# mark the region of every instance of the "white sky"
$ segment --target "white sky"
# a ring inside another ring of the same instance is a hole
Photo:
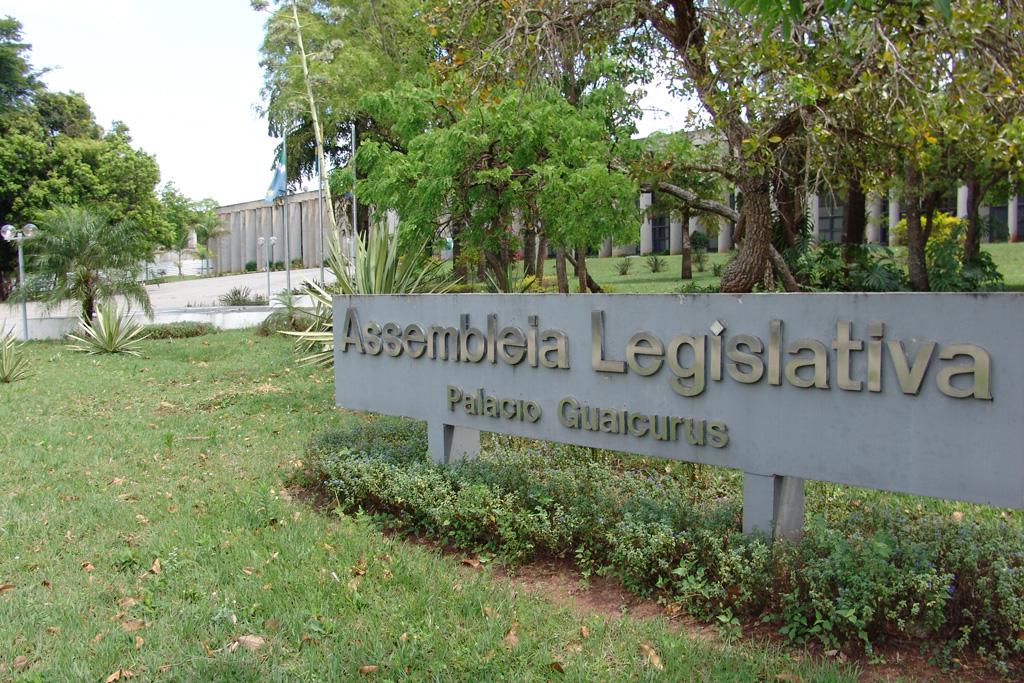
[[[250,9],[249,0],[0,0],[0,15],[10,15],[22,22],[24,40],[32,45],[31,58],[34,67],[52,69],[43,78],[52,90],[83,92],[104,128],[119,119],[129,126],[135,145],[156,156],[164,181],[173,180],[185,194],[193,198],[212,197],[223,205],[263,198],[270,180],[275,140],[268,136],[266,124],[255,112],[263,77],[258,63],[265,16]],[[659,88],[651,88],[644,107],[673,111],[673,116],[659,116],[652,110],[640,124],[641,134],[681,127],[686,107]]]

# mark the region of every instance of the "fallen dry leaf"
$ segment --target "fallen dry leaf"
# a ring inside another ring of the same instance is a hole
[[[648,665],[655,669],[660,671],[664,669],[662,662],[658,654],[650,644],[646,643],[641,643],[639,647],[641,651],[645,656],[645,659]]]
[[[146,627],[146,623],[142,620],[129,620],[121,623],[121,627],[123,631],[128,632],[134,632]]]
[[[789,683],[802,683],[802,678],[798,675],[791,673],[787,672],[783,672],[776,675],[775,678],[776,681],[783,681]]]
[[[31,661],[25,656],[19,655],[12,661],[12,666],[15,671],[20,672],[27,670],[31,664]]]
[[[81,562],[81,567],[84,571],[88,572],[92,572],[94,569],[94,565],[90,562],[83,562],[82,564]]]
[[[579,633],[580,633],[581,638],[585,639],[589,637],[589,628],[585,625],[581,625]]]
[[[257,651],[266,644],[266,640],[262,637],[258,635],[244,635],[235,639],[233,642],[251,651]]]
[[[60,633],[60,627],[56,627],[52,626],[47,628],[47,632],[50,634],[55,635]]]
[[[0,593],[15,589],[15,585],[12,583],[4,583],[0,585]]]
[[[138,522],[143,525],[148,525],[150,520],[141,514],[136,514],[135,518],[137,522]]]
[[[483,610],[484,615],[488,618],[491,618],[493,615],[493,611],[491,607],[485,606]]]
[[[470,567],[478,570],[481,566],[481,561],[475,558],[463,558],[461,561],[462,564]]]
[[[161,563],[159,558],[156,558],[150,567],[149,572],[155,575],[161,573]]]
[[[243,567],[241,570],[244,575],[251,576],[253,573],[253,569],[248,567]]]
[[[375,672],[380,668],[376,665],[365,665],[358,669],[359,673],[365,675],[370,674]]]
[[[118,486],[125,483],[126,479],[122,477],[115,477],[107,484],[110,485]]]
[[[399,640],[402,642],[407,642],[409,638],[408,632],[404,632],[400,635]]]
[[[963,521],[964,515],[962,511],[957,510],[952,513],[952,517],[953,521],[959,523]]]
[[[134,676],[134,672],[130,670],[118,669],[107,677],[103,683],[114,683],[118,681],[130,678]]]
[[[134,641],[134,646],[137,651],[142,648],[145,642],[141,636],[135,636]]]
[[[118,602],[118,604],[123,610],[128,610],[138,603],[137,598],[133,597],[125,597]]]
[[[559,661],[554,661],[549,664],[549,668],[561,674],[565,673],[563,665]]]
[[[511,626],[505,634],[503,640],[507,649],[511,649],[517,646],[518,642],[517,630],[518,624],[517,622],[513,622]]]

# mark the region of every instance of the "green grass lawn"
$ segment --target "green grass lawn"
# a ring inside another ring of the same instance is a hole
[[[602,287],[607,286],[609,291],[617,293],[671,293],[677,291],[684,282],[680,277],[681,265],[681,256],[663,256],[665,270],[654,274],[649,270],[647,256],[630,256],[630,272],[624,276],[618,275],[618,267],[622,257],[598,258],[587,258],[588,268],[592,276]],[[1024,243],[997,243],[983,245],[983,249],[989,252],[1005,279],[1006,289],[1016,291],[1024,291]],[[708,263],[704,272],[699,272],[695,264],[693,271],[694,279],[686,281],[700,286],[717,285],[720,279],[713,274],[713,264],[728,262],[729,254],[714,254],[708,254]],[[549,259],[545,266],[545,277],[552,285],[555,271],[554,259]],[[570,266],[569,273],[571,291],[579,291]],[[905,253],[905,249],[895,248],[898,254]]]
[[[586,616],[520,593],[433,551],[381,535],[367,519],[319,511],[286,487],[304,468],[303,447],[311,432],[360,418],[334,410],[330,374],[295,367],[289,343],[245,331],[181,340],[144,342],[145,358],[76,355],[57,342],[28,345],[34,375],[27,381],[0,386],[0,455],[0,680],[100,681],[123,669],[143,680],[222,681],[455,680],[459,681],[630,680],[854,680],[853,672],[815,664],[767,644],[713,644],[675,632],[666,621]],[[653,667],[640,644],[656,650],[665,669]],[[363,666],[380,667],[374,673],[360,674]]]

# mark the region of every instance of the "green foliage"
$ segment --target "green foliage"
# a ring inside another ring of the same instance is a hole
[[[844,245],[828,242],[818,242],[809,247],[797,256],[792,266],[794,276],[811,288],[826,291],[901,291],[907,288],[906,276],[903,267],[897,262],[893,253],[889,248],[875,245]]]
[[[168,182],[161,191],[160,198],[164,219],[170,228],[170,240],[164,244],[182,251],[188,244],[190,232],[195,231],[197,244],[206,245],[211,238],[223,234],[224,230],[220,225],[219,218],[216,213],[217,203],[214,199],[193,200],[182,194],[172,182]]]
[[[497,438],[492,449],[454,468],[430,464],[422,425],[389,419],[368,421],[364,428],[330,431],[314,437],[308,451],[319,478],[343,510],[363,509],[386,515],[389,523],[468,551],[497,555],[513,562],[539,556],[573,556],[584,576],[594,573],[613,576],[631,590],[681,604],[692,615],[736,629],[740,618],[774,622],[788,640],[868,653],[891,638],[917,637],[930,644],[939,658],[969,648],[998,662],[1011,660],[1024,646],[1016,637],[1024,620],[1024,527],[997,514],[948,517],[949,504],[912,505],[911,498],[870,493],[871,506],[836,486],[821,484],[823,495],[811,497],[813,519],[799,542],[772,544],[741,534],[740,475],[723,470],[718,475],[700,465],[682,465],[588,449]]]
[[[368,235],[360,235],[355,241],[355,261],[342,252],[339,243],[333,239],[328,243],[329,255],[326,265],[335,277],[335,282],[328,286],[312,282],[306,283],[306,291],[313,301],[312,322],[304,331],[282,333],[295,337],[296,350],[304,355],[299,362],[329,367],[333,365],[333,294],[378,294],[441,293],[448,292],[454,283],[453,275],[446,268],[444,263],[434,258],[431,252],[432,241],[424,241],[406,231],[402,220],[392,232],[383,223],[373,223]]]
[[[30,256],[28,289],[39,296],[50,310],[68,300],[79,301],[82,316],[89,320],[95,315],[96,303],[119,296],[141,306],[148,315],[152,313],[149,297],[144,287],[137,279],[140,262],[148,259],[152,252],[152,247],[134,225],[125,221],[112,223],[104,213],[82,208],[59,207],[43,215],[37,235],[25,245]],[[18,297],[28,296],[28,292],[21,292]]]
[[[685,294],[701,294],[718,293],[720,290],[719,286],[715,284],[702,285],[694,282],[684,282],[674,290],[678,293]]]
[[[948,242],[956,230],[961,244],[967,235],[963,229],[964,220],[943,212],[935,212],[933,220],[932,229],[927,242]],[[907,245],[907,221],[904,217],[891,228],[891,233],[897,244],[902,245]],[[924,218],[922,218],[922,230],[924,227]]]
[[[646,265],[651,273],[658,273],[664,271],[666,266],[666,260],[662,257],[656,254],[649,254],[646,260]]]
[[[276,309],[259,324],[256,329],[257,334],[261,336],[270,336],[279,332],[303,332],[307,330],[313,325],[315,320],[312,314],[294,307],[288,307],[281,309]]]
[[[621,276],[625,276],[629,274],[632,265],[632,261],[629,256],[624,256],[617,262],[616,267],[617,273]]]
[[[699,272],[705,272],[708,260],[708,254],[706,249],[695,249],[692,254],[693,263]]]
[[[694,252],[701,251],[707,252],[710,244],[710,240],[707,234],[703,232],[697,231],[690,234],[690,240],[691,246]]]
[[[144,327],[143,334],[150,339],[177,339],[197,337],[215,333],[219,330],[211,323],[185,321],[168,323],[148,325]]]
[[[712,273],[714,277],[721,277],[722,273],[724,269],[725,265],[724,263],[716,263],[712,265]]]
[[[219,303],[224,306],[266,306],[268,302],[265,296],[254,293],[250,288],[239,286],[231,289],[227,292],[219,297]]]
[[[141,357],[141,341],[147,338],[143,326],[133,323],[127,311],[122,312],[112,300],[99,304],[98,313],[94,320],[82,317],[79,324],[78,334],[69,334],[68,338],[77,343],[69,344],[69,349],[90,354],[122,354]]]
[[[256,261],[248,261],[245,263],[244,270],[246,272],[255,272],[259,269]]]
[[[0,328],[0,383],[12,383],[29,377],[28,359],[22,354],[23,343],[18,342],[12,330],[5,332]]]
[[[945,238],[937,239],[929,238],[925,251],[930,290],[935,291],[997,291],[1003,289],[1003,277],[987,252],[982,251],[976,261],[967,264],[963,263],[964,250],[963,225],[959,220]]]

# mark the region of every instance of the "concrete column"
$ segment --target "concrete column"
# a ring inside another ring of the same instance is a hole
[[[261,211],[256,214],[256,220],[247,223],[244,233],[244,243],[243,266],[250,261],[256,261],[258,265],[257,251],[258,247],[257,240],[260,228],[260,221],[264,212]]]
[[[288,260],[302,259],[303,255],[302,239],[305,226],[303,225],[301,207],[298,202],[290,201],[288,205],[289,250],[288,251]]]
[[[866,239],[869,244],[877,244],[881,242],[882,226],[882,200],[880,195],[876,192],[869,192],[867,199],[867,205],[868,214]]]
[[[683,225],[681,220],[674,216],[670,220],[670,254],[674,255],[681,254],[683,250]]]
[[[796,477],[766,475],[744,472],[743,489],[743,534],[765,534],[774,540],[797,538],[802,531],[804,503],[804,480]]]
[[[731,221],[721,219],[719,221],[718,244],[718,253],[728,253],[733,247],[732,233],[733,227]]]
[[[232,214],[232,221],[228,244],[227,250],[230,265],[229,270],[235,272],[241,270],[240,254],[239,247],[244,224],[244,212],[239,211]]]
[[[611,237],[605,237],[600,248],[598,255],[599,257],[603,258],[612,256],[613,250],[613,242]]]
[[[966,185],[960,185],[957,190],[957,199],[956,214],[957,218],[963,218],[967,216],[968,210],[968,189]]]
[[[900,216],[901,210],[899,198],[895,191],[891,191],[889,199],[889,214],[888,218],[889,224],[889,246],[896,246],[898,242],[896,238],[894,229],[896,225],[900,220]]]
[[[1019,199],[1017,195],[1012,195],[1009,199],[1007,210],[1007,216],[1010,242],[1017,242],[1021,241],[1022,237],[1019,224]]]
[[[649,193],[643,193],[640,198],[640,210],[643,212],[640,233],[640,255],[646,255],[652,253],[653,249],[653,234],[652,221],[649,209],[652,203],[652,195]]]
[[[444,424],[437,424],[430,422],[428,426],[428,450],[434,462],[441,464],[453,464],[459,460],[475,458],[479,454],[480,442],[480,432],[477,430]]]
[[[813,229],[813,237],[818,240],[820,236],[820,213],[819,198],[816,193],[809,193],[807,197],[807,205]]]

